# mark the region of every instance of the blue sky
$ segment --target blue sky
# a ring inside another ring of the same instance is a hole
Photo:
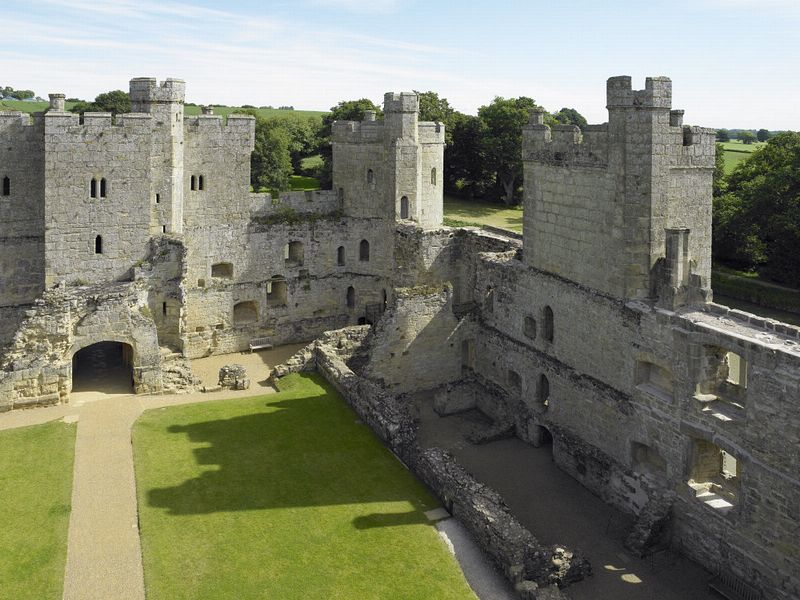
[[[610,75],[631,75],[637,88],[643,87],[645,76],[664,75],[673,78],[673,107],[686,109],[685,122],[710,127],[740,127],[800,130],[800,0],[572,0],[550,1],[322,0],[213,2],[200,0],[29,0],[3,3],[0,84],[33,89],[41,96],[57,91],[89,99],[108,89],[127,89],[128,79],[139,76],[176,77],[187,80],[187,102],[228,104],[283,105],[324,110],[344,99],[367,97],[379,102],[385,91],[435,90],[459,110],[472,113],[495,96],[529,96],[549,110],[574,106],[592,122],[605,122],[605,81]]]

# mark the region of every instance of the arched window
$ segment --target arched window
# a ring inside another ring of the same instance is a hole
[[[375,182],[374,173],[372,169],[367,170],[367,180],[368,184],[374,184]]]
[[[97,235],[95,239],[95,245],[94,243],[95,250],[95,254],[102,254],[103,252],[103,243],[102,236],[98,235]]]
[[[370,246],[368,240],[361,240],[359,247],[359,260],[365,262],[370,260]]]
[[[552,309],[548,306],[545,306],[542,313],[542,335],[545,340],[549,342],[553,342],[554,336],[554,318]]]
[[[550,389],[549,380],[543,373],[539,378],[539,383],[537,391],[537,397],[539,404],[545,407],[549,406]]]
[[[408,219],[410,211],[409,208],[409,200],[407,196],[402,196],[400,203],[400,219]]]
[[[432,168],[431,173],[431,185],[436,185],[437,183],[437,173],[436,168]]]
[[[106,180],[107,179],[103,178],[100,181],[100,198],[106,198],[107,194],[107,185]]]
[[[9,196],[10,194],[10,179],[7,175],[3,178],[2,185],[2,195],[5,196]]]
[[[233,320],[234,324],[239,324],[252,323],[258,321],[258,307],[254,301],[243,301],[245,302],[240,302],[234,305],[233,310]]]
[[[198,188],[200,191],[204,190],[204,176],[202,175],[201,174],[198,178]]]
[[[339,246],[337,249],[337,265],[340,266],[344,266],[346,262],[345,250],[345,246]]]
[[[190,179],[190,188],[192,191],[196,190],[197,183],[196,180],[196,176],[192,175]]]
[[[355,290],[353,286],[348,286],[346,294],[346,301],[347,307],[351,309],[355,307]]]
[[[93,178],[90,183],[90,194],[91,198],[97,198],[97,180]]]

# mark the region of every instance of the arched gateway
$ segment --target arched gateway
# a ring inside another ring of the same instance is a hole
[[[101,341],[81,348],[74,353],[72,359],[72,392],[99,392],[111,394],[130,394],[135,392],[134,369],[134,351],[132,346],[126,343],[113,341]]]

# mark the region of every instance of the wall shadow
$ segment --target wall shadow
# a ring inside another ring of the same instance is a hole
[[[270,411],[230,418],[167,427],[165,434],[185,436],[187,443],[204,445],[192,450],[197,464],[210,467],[199,475],[173,487],[153,488],[146,491],[147,505],[166,509],[170,515],[186,515],[218,512],[400,501],[409,502],[413,508],[409,514],[375,514],[357,518],[354,526],[364,528],[424,522],[420,511],[432,508],[422,504],[428,496],[421,485],[406,471],[338,396],[324,394],[269,402],[264,405]]]

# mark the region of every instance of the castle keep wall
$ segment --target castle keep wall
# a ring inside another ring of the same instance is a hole
[[[31,119],[28,115],[16,112],[0,112],[0,248],[0,307],[12,307],[16,305],[31,303],[44,290],[44,156],[43,139],[44,123],[40,114]],[[3,338],[0,334],[0,347]]]

